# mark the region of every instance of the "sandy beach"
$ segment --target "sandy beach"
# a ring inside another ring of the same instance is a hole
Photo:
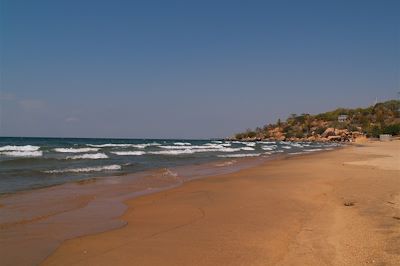
[[[399,265],[400,258],[400,141],[386,142],[371,142],[338,150],[277,160],[235,173],[191,181],[180,187],[126,201],[128,209],[121,218],[128,223],[125,227],[115,230],[65,241],[56,251],[44,261],[42,265],[365,265]]]

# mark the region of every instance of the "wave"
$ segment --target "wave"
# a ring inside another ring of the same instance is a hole
[[[225,147],[227,147],[231,146],[231,143],[221,143],[223,144],[219,144]]]
[[[294,143],[290,143],[291,146],[296,147],[302,148],[304,146],[302,144],[296,143],[292,142]]]
[[[185,142],[177,142],[173,143],[174,145],[183,146],[187,146],[191,145],[191,143]]]
[[[245,142],[244,144],[251,147],[253,147],[257,144],[254,142]]]
[[[116,170],[120,170],[122,167],[119,165],[108,165],[106,166],[91,167],[77,168],[71,168],[55,170],[44,171],[44,172],[49,174],[64,173],[70,172],[71,173],[93,172],[109,171]]]
[[[215,164],[215,166],[220,167],[222,167],[232,165],[238,161],[235,160],[230,160],[232,161],[228,161],[220,163]]]
[[[44,154],[43,153],[42,151],[6,151],[4,152],[0,152],[0,155],[3,155],[11,157],[40,157]]]
[[[133,144],[113,144],[110,143],[106,144],[86,144],[87,146],[100,148],[113,147],[129,147]]]
[[[143,155],[146,153],[143,151],[118,151],[114,152],[110,152],[113,154],[123,156],[138,156]]]
[[[105,159],[109,157],[106,154],[102,153],[96,153],[94,154],[85,154],[72,156],[68,156],[67,159]]]
[[[99,150],[99,148],[55,148],[54,151],[62,153],[74,153],[91,152],[95,152]]]
[[[21,151],[31,152],[39,150],[41,148],[38,146],[34,146],[30,145],[20,146],[7,145],[5,146],[0,147],[0,151]]]
[[[276,146],[262,146],[261,148],[264,150],[271,151],[276,149],[278,147]]]
[[[218,157],[227,158],[232,158],[247,157],[255,157],[261,155],[258,153],[248,153],[246,154],[234,154],[222,155],[218,155]]]
[[[245,148],[233,148],[221,146],[219,145],[218,147],[208,146],[183,146],[179,147],[175,146],[162,146],[159,148],[164,148],[169,150],[163,151],[148,152],[151,154],[190,154],[194,153],[211,152],[237,152]],[[251,150],[255,150],[252,147]],[[251,149],[247,149],[245,150],[249,150]]]
[[[299,155],[307,153],[308,152],[294,152],[290,153],[287,154],[291,155]]]
[[[167,168],[163,169],[163,170],[161,174],[161,176],[166,177],[177,177],[178,175],[178,173],[176,172],[174,172]]]
[[[250,147],[242,147],[241,150],[250,151],[256,150],[254,148]]]
[[[323,149],[318,148],[316,149],[304,149],[305,152],[311,152],[322,151]]]
[[[221,145],[213,144],[209,143],[211,144],[200,145],[184,146],[159,146],[160,148],[167,149],[177,149],[175,150],[190,149],[224,149],[225,147]]]
[[[150,146],[158,146],[162,144],[155,142],[151,143],[139,144],[116,144],[112,143],[102,144],[86,144],[87,146],[92,147],[100,148],[115,147],[133,147],[142,149],[147,147]]]
[[[281,148],[287,149],[291,149],[293,147],[289,146],[282,146]]]
[[[160,155],[174,155],[189,154],[193,154],[194,152],[195,151],[188,149],[184,149],[186,150],[171,150],[159,151],[149,152],[149,154]]]

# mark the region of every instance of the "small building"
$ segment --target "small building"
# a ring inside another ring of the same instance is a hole
[[[392,137],[392,135],[388,134],[381,134],[379,137],[380,141],[391,141]]]
[[[341,122],[342,123],[347,121],[348,115],[339,115],[338,118],[338,122]]]

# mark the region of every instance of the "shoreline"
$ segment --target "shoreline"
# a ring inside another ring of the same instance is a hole
[[[295,156],[250,168],[231,174],[194,180],[170,190],[126,200],[129,207],[122,217],[129,224],[122,228],[66,241],[49,257],[44,261],[44,265],[92,264],[101,265],[122,265],[136,262],[141,265],[183,265],[189,263],[203,265],[225,263],[233,265],[289,265],[293,264],[320,265],[354,265],[365,263],[394,265],[400,258],[399,238],[400,234],[397,218],[400,203],[398,169],[387,170],[368,165],[369,161],[382,156],[374,153],[374,146],[385,147],[392,144],[399,148],[399,141],[390,143],[369,143],[360,147],[350,146],[344,149],[305,156]],[[346,162],[359,161],[365,159],[361,165],[344,164]],[[376,187],[378,175],[384,183]],[[392,163],[399,159],[395,153]],[[293,171],[290,167],[296,167],[295,176]],[[389,160],[387,155],[383,160]]]
[[[166,191],[183,185],[194,180],[232,173],[245,169],[273,160],[279,160],[282,156],[278,154],[275,156],[267,157],[229,158],[225,160],[217,160],[197,165],[185,165],[169,169],[165,168],[157,169],[131,174],[96,178],[18,192],[10,194],[0,195],[0,211],[1,215],[0,228],[0,255],[6,265],[13,265],[17,264],[30,265],[39,263],[52,253],[61,243],[69,239],[108,231],[120,228],[126,225],[126,222],[120,219],[128,207],[125,202],[130,199]],[[24,246],[27,251],[23,258],[18,256],[20,246]],[[47,232],[48,224],[52,224],[51,233]],[[38,239],[32,241],[32,237]],[[25,209],[21,213],[20,209]],[[151,177],[150,181],[146,178]]]
[[[112,225],[108,224],[103,230],[95,230],[91,232],[87,231],[86,233],[81,232],[81,234],[71,236],[66,238],[68,239],[72,238],[72,240],[63,241],[60,246],[63,247],[65,243],[83,238],[105,234],[108,232],[114,232],[125,228],[129,222],[124,218],[130,210],[132,201],[141,201],[142,198],[148,198],[154,195],[158,195],[181,189],[187,186],[192,186],[191,184],[198,181],[224,178],[237,175],[243,172],[251,172],[258,168],[290,161],[296,159],[315,160],[319,160],[318,156],[327,156],[327,154],[333,154],[341,151],[350,149],[356,146],[350,145],[343,148],[337,148],[333,150],[325,151],[319,151],[311,153],[305,153],[301,155],[288,155],[262,162],[258,165],[254,165],[237,171],[218,175],[204,176],[199,179],[193,179],[169,188],[161,188],[159,191],[155,190],[149,193],[144,193],[125,197],[125,199],[119,198],[118,201],[121,205],[120,214],[108,219],[119,222],[119,224]],[[96,185],[97,181],[93,183],[83,185],[74,184],[74,186],[81,187],[92,187]],[[53,258],[53,255],[48,256],[43,254],[42,257]],[[246,158],[247,161],[254,161],[254,158]],[[58,253],[59,248],[58,248],[53,254]],[[26,265],[32,265],[31,264],[26,261]],[[160,196],[154,196],[155,198]]]

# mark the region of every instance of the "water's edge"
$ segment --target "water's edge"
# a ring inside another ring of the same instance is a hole
[[[241,158],[233,160],[220,160],[198,165],[181,166],[169,169],[160,169],[121,176],[103,177],[87,181],[81,181],[28,191],[18,192],[14,194],[0,196],[0,212],[3,213],[0,224],[2,242],[17,244],[20,240],[31,247],[25,256],[32,258],[31,262],[39,263],[54,252],[64,241],[78,237],[95,234],[120,228],[127,224],[121,218],[127,209],[126,201],[141,196],[167,190],[178,187],[195,179],[213,177],[236,172],[259,165],[271,160],[276,160],[305,155],[290,155],[285,154],[267,157]],[[35,249],[41,244],[47,246],[47,251],[36,254]],[[43,234],[41,241],[29,241],[31,235]],[[47,238],[49,224],[51,224],[51,238]],[[15,230],[15,226],[24,226],[24,230]],[[21,209],[26,209],[22,212],[14,212]],[[12,251],[8,251],[8,255],[12,256]]]

